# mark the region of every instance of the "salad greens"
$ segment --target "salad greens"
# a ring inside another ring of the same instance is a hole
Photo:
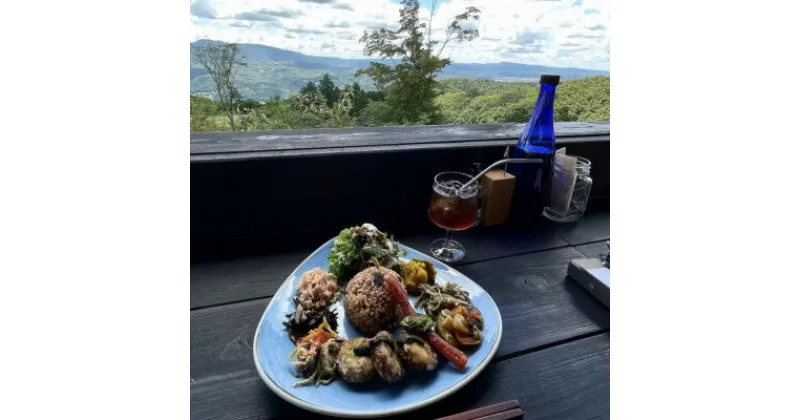
[[[371,266],[371,257],[377,258],[380,264],[387,268],[396,270],[399,266],[399,257],[406,254],[395,241],[385,233],[380,231],[373,225],[366,223],[364,225],[343,229],[334,241],[328,260],[330,267],[330,271],[336,278],[339,283],[346,283],[357,273]]]

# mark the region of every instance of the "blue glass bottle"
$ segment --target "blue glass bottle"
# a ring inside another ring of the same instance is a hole
[[[510,211],[510,220],[517,223],[528,224],[535,223],[541,215],[550,191],[550,183],[555,145],[554,116],[554,105],[556,88],[560,81],[560,75],[542,75],[540,79],[540,92],[529,121],[516,145],[511,151],[509,157],[516,158],[535,158],[542,159],[543,164],[509,164],[507,171],[516,176],[515,190]]]

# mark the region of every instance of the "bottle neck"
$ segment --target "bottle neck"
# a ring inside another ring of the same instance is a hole
[[[552,108],[555,96],[556,86],[543,84],[544,85],[540,85],[540,90],[536,106],[539,107],[546,107]]]
[[[556,86],[548,85],[541,85],[539,95],[533,111],[530,123],[537,125],[548,125],[552,126],[554,118],[554,106]]]
[[[554,120],[554,106],[556,86],[543,84],[540,87],[540,91],[529,121],[522,134],[517,146],[529,153],[542,154],[553,154],[555,145]]]

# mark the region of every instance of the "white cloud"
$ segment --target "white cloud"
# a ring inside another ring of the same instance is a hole
[[[190,15],[198,17],[205,18],[214,19],[216,16],[212,6],[209,4],[208,0],[195,0],[190,5]]]
[[[481,63],[511,61],[520,63],[589,68],[609,70],[609,0],[564,0],[560,1],[524,0],[447,0],[438,7],[433,23],[432,37],[444,41],[448,24],[469,5],[481,9],[481,18],[473,23],[481,35],[478,39],[464,44],[449,43],[443,54],[458,62],[474,62]],[[363,31],[383,27],[397,28],[400,5],[389,0],[282,0],[278,6],[274,0],[194,0],[189,8],[192,15],[190,41],[205,38],[233,42],[262,44],[297,51],[311,55],[334,56],[345,58],[363,58],[363,46],[357,42]],[[420,17],[427,22],[430,0],[421,0]]]

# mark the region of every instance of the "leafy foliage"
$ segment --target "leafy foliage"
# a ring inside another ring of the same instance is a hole
[[[363,126],[383,126],[398,125],[398,123],[392,121],[392,110],[386,101],[369,101],[364,109],[359,115],[359,120]]]
[[[262,104],[258,101],[250,99],[245,100],[239,100],[236,104],[237,111],[242,112],[249,112],[258,109]]]
[[[267,103],[261,106],[257,111],[255,110],[244,117],[240,125],[242,130],[257,130],[286,129],[307,128],[324,127],[325,125],[321,118],[313,114],[300,111],[294,108],[290,100],[282,100],[278,99]]]
[[[346,283],[358,272],[372,265],[371,258],[375,257],[383,267],[392,269],[400,263],[398,257],[406,254],[387,234],[367,225],[344,228],[335,239],[328,257],[328,261],[330,265],[330,271],[340,283]]]
[[[236,130],[257,130],[398,125],[404,123],[396,120],[395,111],[386,99],[385,91],[363,91],[358,84],[341,86],[338,100],[329,108],[326,98],[317,90],[296,95],[287,99],[274,98],[266,103],[239,102],[254,106],[248,109],[241,104],[239,113],[235,116]],[[464,124],[514,122],[525,123],[529,118],[538,94],[539,84],[518,82],[503,82],[469,79],[446,79],[439,82],[435,103],[441,110],[441,124]],[[610,119],[610,77],[593,77],[562,82],[556,92],[555,111],[556,121],[602,121]],[[225,130],[224,116],[221,122],[218,116],[223,111],[221,104],[206,97],[191,96],[191,131],[212,131]],[[417,124],[427,122],[422,118]]]
[[[199,96],[190,96],[190,132],[218,131],[220,127],[213,121],[212,117],[219,112],[219,108],[218,104],[208,98]]]
[[[354,82],[351,88],[353,97],[353,105],[351,111],[352,115],[357,115],[365,108],[367,104],[368,98],[367,94],[362,90],[358,82]]]
[[[313,94],[318,92],[317,86],[311,81],[309,81],[300,91],[301,96],[302,95]],[[327,72],[326,75],[327,77]]]
[[[325,98],[328,107],[333,107],[333,105],[338,99],[339,93],[339,89],[335,85],[329,74],[326,73],[320,81],[318,89],[319,93]]]
[[[453,61],[448,58],[440,58],[441,54],[448,42],[457,42],[470,41],[479,35],[477,29],[468,29],[463,26],[466,21],[479,19],[479,9],[469,6],[464,13],[457,15],[448,27],[447,37],[436,53],[434,50],[439,41],[430,40],[430,29],[426,40],[424,34],[426,24],[419,20],[419,0],[402,0],[399,20],[400,26],[397,30],[381,29],[369,33],[365,32],[359,41],[364,44],[364,54],[368,56],[377,56],[384,61],[400,59],[399,63],[391,66],[382,62],[371,62],[368,68],[356,70],[355,76],[368,75],[379,89],[386,91],[386,101],[390,111],[386,116],[387,120],[405,124],[436,123],[441,122],[441,112],[435,101],[437,83],[434,77]],[[431,21],[435,12],[435,2],[431,9]]]
[[[435,101],[442,108],[445,122],[459,124],[514,122],[528,122],[538,95],[539,85],[534,83],[507,82],[467,79],[447,79],[440,82],[441,92]],[[610,119],[610,78],[603,76],[563,81],[556,90],[555,111],[556,121],[598,121]]]
[[[348,85],[343,90],[336,87],[326,88],[328,92],[334,92],[337,100],[329,105],[328,98],[326,98],[320,90],[313,91],[309,93],[302,93],[298,96],[292,98],[293,108],[307,114],[311,114],[321,121],[324,121],[326,127],[353,127],[358,125],[353,115],[353,109],[355,101],[354,88]]]

